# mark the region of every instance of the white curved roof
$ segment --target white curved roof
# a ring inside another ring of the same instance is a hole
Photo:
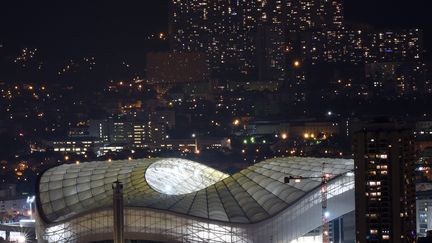
[[[71,218],[78,214],[83,214],[97,209],[111,207],[112,203],[112,183],[118,180],[124,184],[124,201],[125,207],[145,207],[159,209],[207,219],[235,223],[253,223],[264,220],[276,214],[291,205],[306,194],[320,185],[320,179],[305,179],[298,183],[284,184],[284,177],[289,176],[321,177],[322,163],[326,163],[325,172],[331,175],[336,175],[353,170],[353,161],[341,159],[288,157],[271,159],[261,162],[230,176],[195,162],[181,159],[145,159],[129,161],[97,162],[63,165],[48,170],[40,178],[38,198],[38,211],[49,224]]]

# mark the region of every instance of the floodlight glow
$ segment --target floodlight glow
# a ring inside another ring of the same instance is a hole
[[[145,175],[147,183],[157,192],[169,195],[181,195],[197,191],[205,188],[228,177],[228,175],[208,167],[188,160],[173,158],[171,159],[162,159],[157,161],[147,168]]]
[[[166,185],[165,187],[165,191],[170,192],[172,191],[172,186],[170,185]]]
[[[27,240],[25,236],[23,235],[19,235],[21,236],[16,237],[17,242],[20,243],[25,243]]]

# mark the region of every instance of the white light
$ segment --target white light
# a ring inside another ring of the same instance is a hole
[[[354,172],[348,172],[346,175],[351,177],[354,176]]]
[[[324,214],[325,217],[328,218],[329,218],[330,214],[327,210]]]
[[[167,192],[171,192],[172,190],[172,186],[171,185],[167,185],[166,184],[165,189]]]
[[[167,159],[162,159],[152,164],[145,172],[145,177],[149,185],[155,190],[161,193],[171,195],[181,195],[197,191],[205,188],[229,176],[206,166],[194,162],[182,159],[172,158],[165,158]]]
[[[196,170],[194,170],[194,175],[195,177],[199,177],[201,175],[200,171]]]
[[[21,235],[17,237],[16,238],[17,242],[20,243],[25,243],[26,241],[26,237],[22,235]]]
[[[30,197],[29,195],[27,198],[27,203],[33,203],[35,199],[35,196]]]
[[[333,114],[332,111],[328,111],[327,114],[329,116],[331,116]]]

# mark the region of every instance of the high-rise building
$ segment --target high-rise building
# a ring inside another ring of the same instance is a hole
[[[343,7],[343,0],[294,0],[292,1],[286,1],[287,15],[288,20],[286,23],[287,29],[291,31],[320,30],[338,29],[342,28],[344,24]]]
[[[173,0],[171,7],[171,18],[170,25],[171,47],[174,52],[201,52],[206,54],[208,63],[213,77],[220,78],[231,78],[242,74],[247,76],[254,67],[252,60],[247,57],[249,51],[253,51],[250,46],[253,42],[248,34],[252,29],[249,21],[245,21],[246,16],[250,16],[253,23],[256,17],[253,13],[256,9],[254,1],[216,1],[196,0],[192,1],[188,0]]]
[[[415,242],[416,228],[415,183],[415,164],[413,132],[394,122],[384,121],[382,122],[373,122],[365,124],[362,129],[354,134],[355,183],[356,213],[356,242]]]
[[[287,48],[298,55],[307,60],[313,65],[320,63],[347,63],[357,65],[363,65],[368,63],[385,62],[420,62],[423,50],[422,39],[422,32],[418,29],[411,29],[392,31],[385,31],[354,29],[338,29],[334,30],[321,30],[294,32],[290,34],[287,42]]]
[[[423,121],[416,122],[416,129],[414,133],[416,140],[416,146],[418,157],[416,164],[416,199],[417,221],[417,235],[420,237],[426,237],[432,228],[432,179],[431,175],[432,161],[432,121],[428,120]]]
[[[284,29],[277,26],[269,26],[265,25],[265,26],[260,27],[259,33],[258,44],[258,72],[259,80],[266,81],[284,81],[286,78],[286,54],[284,50],[285,48],[285,33]]]
[[[386,63],[402,63],[398,73],[399,80],[388,82],[391,90],[396,90],[398,96],[412,95],[418,92],[432,92],[432,81],[426,77],[426,72],[411,69],[417,67],[425,68],[422,62],[422,31],[418,29],[392,30],[376,30],[367,26],[350,26],[344,23],[343,0],[294,0],[290,1],[274,0],[222,0],[218,1],[200,0],[172,0],[170,30],[172,53],[203,53],[209,69],[209,75],[211,79],[234,81],[279,81],[284,83],[282,89],[288,93],[290,102],[304,102],[309,97],[314,98],[313,89],[319,88],[316,84],[331,83],[337,81],[331,79],[346,69],[353,68],[361,70],[365,64]],[[330,91],[331,95],[349,94],[367,97],[373,94],[381,96],[379,80],[367,88],[368,76],[348,73],[347,78],[347,88],[336,92]],[[395,97],[394,93],[384,93],[390,97]],[[354,89],[351,84],[358,82]]]
[[[383,63],[371,63],[365,65],[365,75],[367,83],[373,92],[378,95],[387,94],[393,94],[397,96],[401,96],[411,94],[415,94],[420,92],[427,93],[426,76],[424,69],[424,64],[408,62],[385,62]]]
[[[416,61],[420,61],[422,54],[423,50],[422,39],[422,31],[418,29],[406,29],[408,30],[388,31],[376,31],[369,34],[369,40],[368,46],[370,47],[370,51],[366,56],[369,62],[393,62],[408,61],[412,62]]]
[[[227,0],[219,1],[197,0],[172,0],[170,17],[171,17],[170,25],[171,47],[174,52],[201,52],[207,55],[209,65],[213,77],[225,79],[238,79],[243,77],[279,80],[285,79],[285,44],[287,31],[326,30],[342,29],[343,25],[343,8],[341,0],[301,0],[291,1],[239,0],[235,1]]]
[[[175,120],[172,113],[161,111],[154,111],[154,112],[132,116],[117,116],[102,120],[90,120],[89,132],[89,136],[99,139],[105,143],[130,145],[137,147],[145,147],[156,144],[162,143],[166,138],[166,129],[175,126]]]

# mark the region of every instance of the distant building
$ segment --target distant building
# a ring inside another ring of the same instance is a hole
[[[418,29],[405,29],[407,30],[376,31],[369,34],[369,39],[367,43],[370,45],[368,55],[370,61],[391,62],[410,61],[418,61],[421,59],[423,51],[422,31]]]
[[[371,29],[363,29],[356,27],[333,30],[315,30],[289,33],[287,40],[287,49],[290,56],[293,53],[299,57],[306,60],[313,65],[324,62],[327,63],[347,63],[357,65],[362,65],[367,63],[402,62],[407,62],[416,63],[421,61],[423,50],[422,31],[418,29],[407,29],[388,31],[383,31]]]
[[[341,29],[344,24],[343,0],[332,0],[328,1],[324,0],[296,0],[294,1],[288,1],[284,4],[286,4],[287,17],[286,24],[286,28],[291,31],[302,31],[314,29],[321,29],[325,30],[332,29],[330,30]]]
[[[5,200],[9,199],[17,197],[16,196],[16,184],[5,184],[3,182],[0,186],[0,200]]]
[[[285,122],[281,121],[277,122],[265,121],[256,121],[248,124],[246,128],[248,135],[275,135],[286,134],[287,138],[300,138],[312,136],[313,137],[323,136],[324,135],[328,137],[332,135],[336,135],[341,133],[341,125],[336,122],[305,121],[291,122]]]
[[[101,140],[105,143],[120,145],[128,145],[138,147],[147,147],[151,145],[160,144],[165,141],[167,134],[167,129],[171,128],[175,126],[175,113],[172,111],[153,111],[151,112],[139,112],[125,116],[116,116],[103,120],[90,120],[89,125],[89,133],[90,137],[95,137]]]
[[[423,156],[425,152],[430,150],[431,147],[432,149],[432,121],[424,120],[426,121],[420,121],[416,122],[414,134],[416,139],[416,150],[420,152],[421,152],[421,156]]]
[[[416,162],[416,193],[417,201],[416,199],[417,222],[417,235],[420,237],[426,237],[428,231],[432,230],[432,178],[431,174],[432,162],[432,147],[428,147],[422,149],[418,151],[419,156]],[[430,122],[421,122],[420,124],[426,125]],[[419,128],[419,125],[416,127]]]
[[[191,2],[180,0],[172,0],[170,17],[171,47],[174,52],[184,53],[193,52],[200,52],[205,53],[211,70],[211,75],[216,78],[229,79],[244,77],[255,79],[259,76],[272,78],[276,80],[284,79],[285,66],[284,53],[285,31],[301,31],[319,29],[338,29],[343,27],[343,8],[342,1],[338,0],[326,1],[322,0],[274,1],[221,1],[215,2],[203,0]],[[259,36],[264,37],[259,40]]]
[[[419,237],[425,237],[427,232],[427,231],[432,229],[431,220],[432,222],[432,200],[430,199],[419,199],[421,200],[417,200],[416,204],[417,210],[417,233]]]
[[[424,70],[424,65],[420,63],[402,62],[387,62],[385,63],[371,63],[365,65],[365,76],[372,91],[379,95],[384,94],[395,94],[399,96],[416,94],[420,92],[422,93],[427,92],[425,85],[426,78]]]
[[[29,216],[29,204],[28,204],[26,199],[20,199],[12,198],[14,199],[0,200],[0,214],[5,214],[9,216],[18,215],[22,215]],[[2,217],[1,219],[0,217],[0,222],[3,221]],[[12,223],[10,222],[2,222],[5,223]],[[11,216],[10,220],[13,221]]]
[[[283,83],[282,81],[259,81],[251,82],[233,81],[229,81],[231,82],[227,82],[224,88],[233,90],[241,88],[247,91],[266,91],[275,92],[279,90]]]
[[[109,126],[107,120],[90,120],[89,123],[89,128],[88,126],[89,131],[88,133],[90,137],[94,137],[99,139],[104,142],[108,142],[110,138],[109,137]]]
[[[430,229],[428,232],[427,230],[427,235],[424,237],[419,237],[417,243],[428,243],[432,242],[432,232]]]
[[[49,143],[48,147],[51,148],[54,152],[58,152],[66,154],[75,154],[84,155],[90,152],[93,152],[95,148],[96,148],[102,144],[102,141],[98,140],[97,138],[83,137],[72,137],[68,138],[63,138],[52,140]]]
[[[415,159],[413,134],[410,130],[391,122],[372,122],[364,125],[362,129],[354,134],[354,149],[356,193],[356,235],[357,242],[414,242],[416,234],[415,187]]]

